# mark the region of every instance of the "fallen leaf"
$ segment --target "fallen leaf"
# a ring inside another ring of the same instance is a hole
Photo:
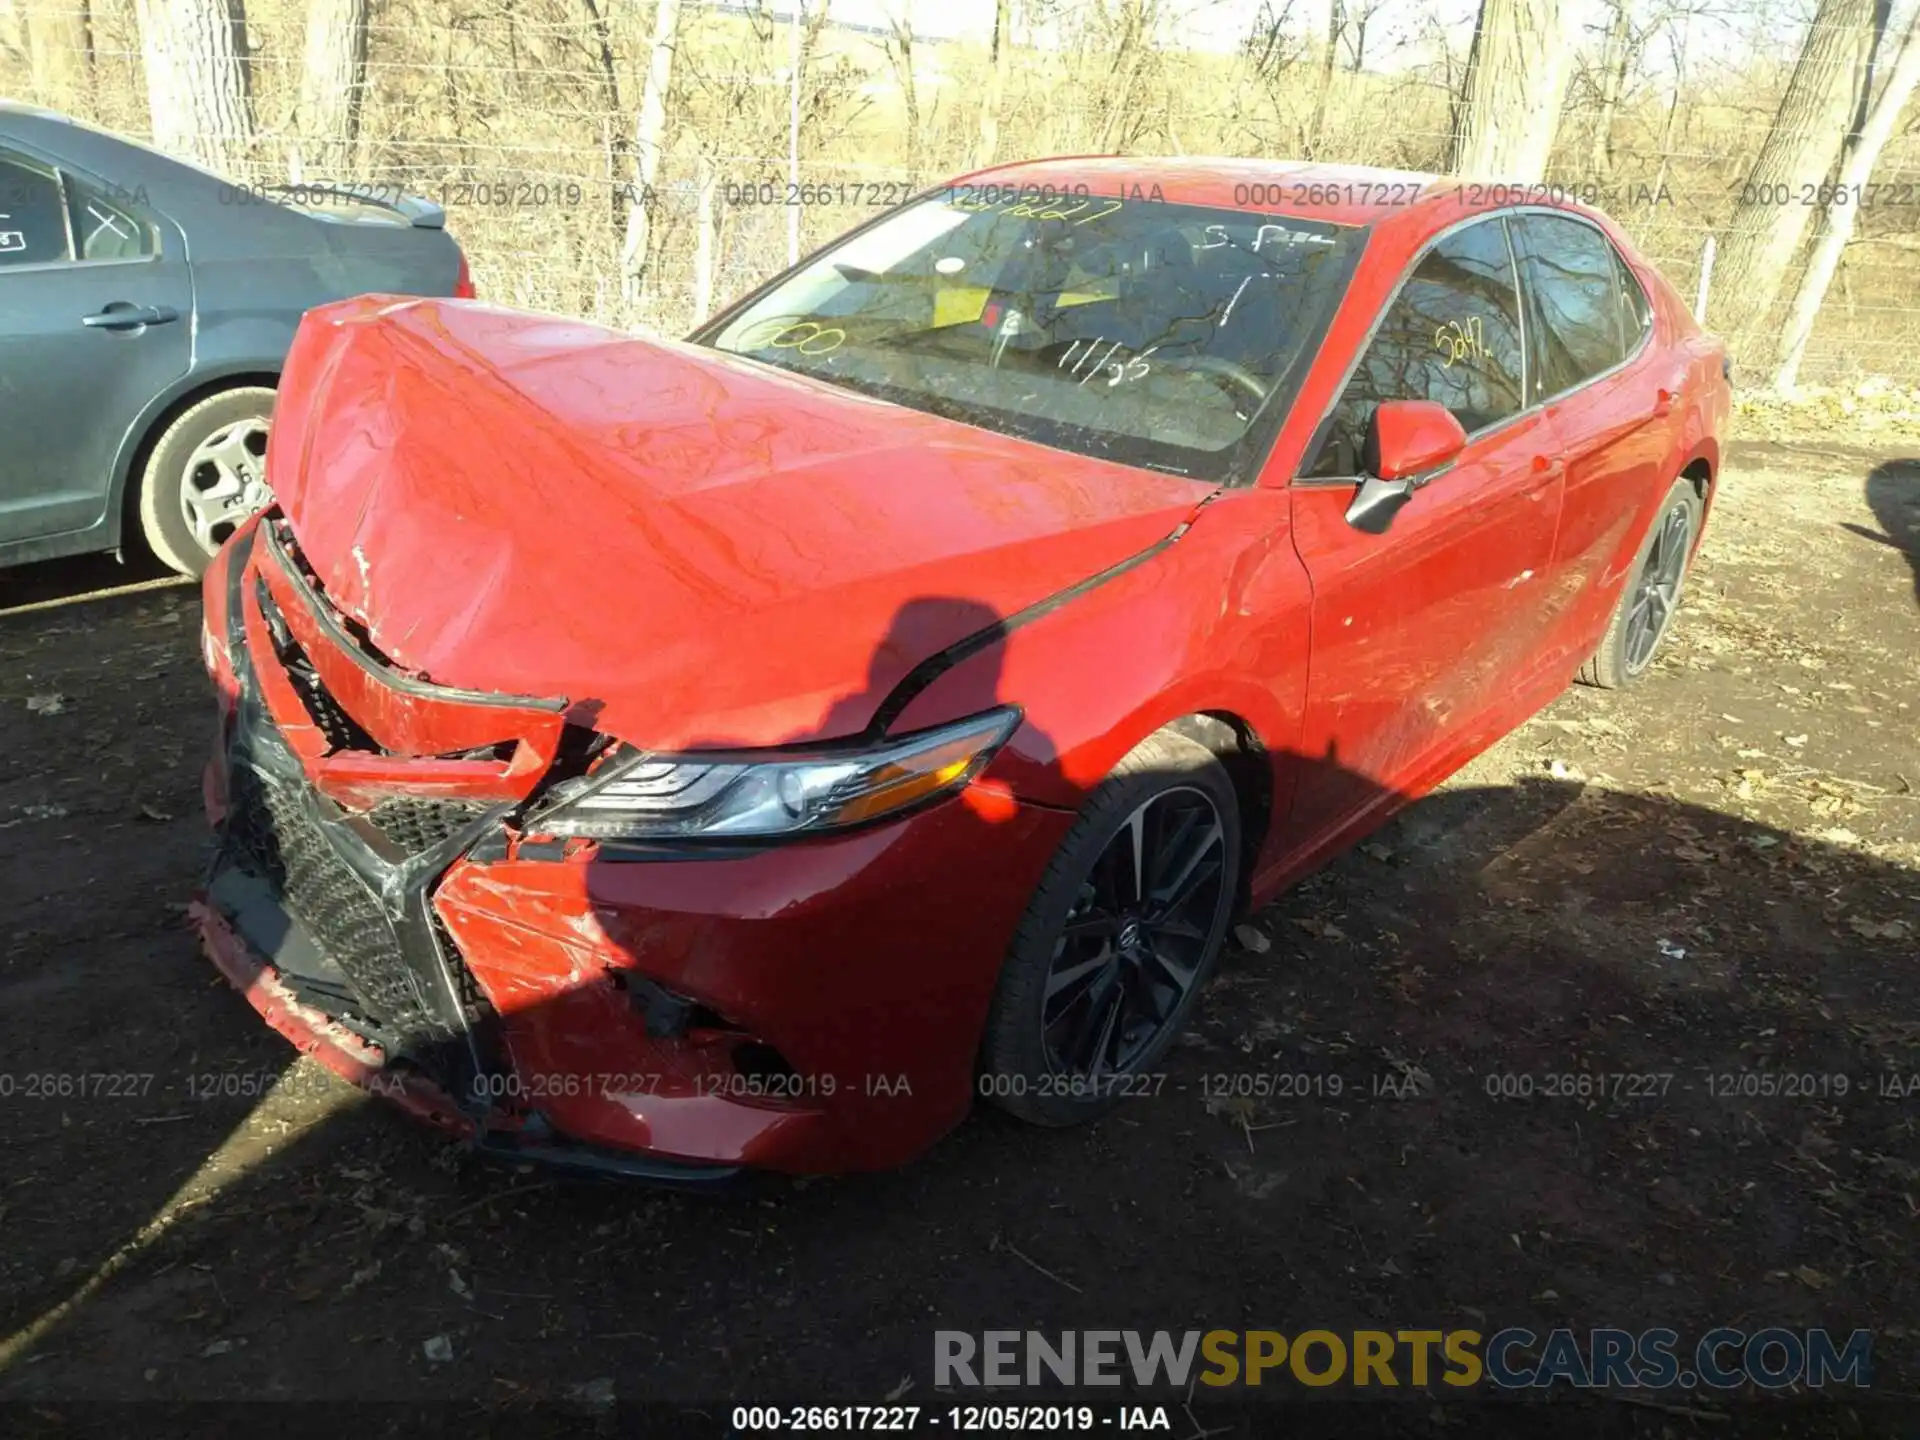
[[[1859,916],[1851,916],[1848,922],[1851,929],[1867,938],[1895,940],[1905,938],[1910,928],[1906,921],[1896,920],[1878,921]]]

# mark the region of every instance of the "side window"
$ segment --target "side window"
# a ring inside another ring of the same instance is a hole
[[[69,175],[67,185],[73,237],[79,259],[89,261],[137,259],[155,253],[152,230],[125,206],[107,198],[94,187]]]
[[[1435,400],[1453,413],[1470,435],[1523,409],[1523,339],[1514,269],[1503,221],[1496,216],[1445,237],[1422,258],[1392,303],[1330,416],[1327,434],[1306,474],[1321,476],[1355,475],[1366,429],[1375,407],[1388,400]]]
[[[1616,251],[1614,259],[1617,272],[1625,349],[1629,354],[1639,345],[1640,339],[1651,327],[1651,305],[1638,278]]]
[[[1538,320],[1539,372],[1531,399],[1538,400],[1570,388],[1624,360],[1630,343],[1623,326],[1619,265],[1611,244],[1598,229],[1578,219],[1529,213],[1515,220],[1522,269]]]
[[[70,258],[67,225],[61,185],[55,174],[0,151],[0,269],[64,261]]]

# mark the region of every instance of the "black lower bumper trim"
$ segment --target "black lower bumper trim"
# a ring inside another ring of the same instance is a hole
[[[754,1173],[745,1167],[709,1165],[558,1140],[550,1141],[520,1141],[508,1132],[484,1132],[470,1147],[478,1154],[495,1159],[581,1175],[638,1181],[665,1187],[712,1192],[738,1188]]]

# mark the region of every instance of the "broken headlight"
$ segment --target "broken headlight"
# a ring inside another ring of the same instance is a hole
[[[768,838],[846,828],[868,822],[960,789],[983,770],[1020,721],[1018,709],[1001,708],[955,723],[858,748],[658,755],[636,750],[618,752],[589,775],[556,787],[548,803],[525,824],[529,834],[617,839]]]

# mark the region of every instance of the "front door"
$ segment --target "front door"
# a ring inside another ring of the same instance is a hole
[[[177,231],[128,200],[25,155],[0,148],[0,543],[85,529],[103,516],[121,446],[142,410],[190,367],[193,294]]]
[[[1294,848],[1313,849],[1367,827],[1456,764],[1517,701],[1515,689],[1542,637],[1563,488],[1554,420],[1526,406],[1526,358],[1516,269],[1504,219],[1495,216],[1453,231],[1428,248],[1389,307],[1336,406],[1319,451],[1292,486],[1292,535],[1312,585],[1311,657],[1295,801],[1286,834]],[[1453,465],[1419,489],[1381,535],[1357,530],[1343,518],[1356,490],[1361,441],[1375,405],[1394,399],[1428,399],[1446,406],[1461,422],[1469,443]]]

